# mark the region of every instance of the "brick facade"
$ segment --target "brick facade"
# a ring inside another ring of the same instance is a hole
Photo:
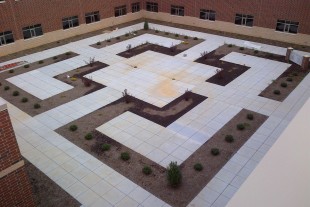
[[[141,2],[141,8],[145,9],[145,5],[148,0],[90,0],[86,1],[78,0],[31,0],[23,1],[7,0],[3,3],[0,3],[0,24],[1,32],[6,31],[13,31],[15,40],[23,39],[22,28],[28,26],[36,24],[42,24],[44,33],[62,29],[62,18],[78,15],[80,24],[85,24],[85,13],[95,11],[99,11],[101,20],[114,16],[114,8],[123,5],[127,5],[127,12],[131,12],[131,4],[137,2]],[[310,34],[310,5],[308,0],[261,0],[257,1],[235,0],[197,0],[193,1],[183,0],[151,0],[148,2],[157,2],[159,5],[159,12],[170,13],[171,5],[184,6],[185,10],[185,16],[195,17],[199,18],[199,13],[200,9],[210,9],[216,11],[216,20],[221,21],[234,23],[236,13],[254,15],[254,26],[275,29],[277,20],[280,19],[290,20],[299,22],[299,33]]]
[[[33,200],[31,187],[23,163],[22,157],[20,153],[13,129],[7,109],[0,112],[0,187],[0,206],[17,206],[30,207],[34,206],[34,200]]]

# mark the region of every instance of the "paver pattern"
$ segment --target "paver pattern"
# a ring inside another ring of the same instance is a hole
[[[8,103],[8,107],[22,155],[85,206],[170,206],[163,201],[148,192],[58,134],[54,130],[120,98],[124,89],[128,89],[131,94],[145,101],[161,107],[178,97],[187,89],[204,96],[209,97],[193,109],[165,128],[127,111],[96,129],[165,167],[170,161],[183,162],[226,123],[243,108],[270,116],[267,120],[190,203],[189,206],[225,206],[270,148],[300,108],[310,96],[310,75],[306,76],[297,88],[282,102],[271,100],[257,95],[274,79],[280,76],[290,65],[286,63],[279,62],[233,52],[222,58],[223,61],[249,66],[249,70],[224,87],[204,81],[214,74],[217,68],[192,62],[203,52],[210,52],[225,44],[232,44],[242,47],[255,47],[262,51],[281,55],[285,55],[287,49],[279,47],[187,30],[155,24],[149,24],[151,28],[178,34],[201,38],[205,41],[173,57],[149,51],[128,59],[115,55],[126,50],[128,44],[135,46],[147,41],[167,47],[180,42],[169,38],[145,34],[101,49],[96,49],[88,45],[144,28],[142,23],[134,25],[68,44],[1,63],[0,66],[19,61],[34,62],[71,51],[80,55],[9,79],[7,80],[39,98],[44,99],[70,89],[70,86],[53,78],[55,76],[85,65],[84,61],[93,58],[110,66],[85,76],[107,86],[107,87],[57,107],[34,117],[30,116]],[[168,93],[163,93],[167,88],[174,89]],[[165,86],[163,90],[153,90],[161,86]],[[0,103],[7,102],[0,98]]]

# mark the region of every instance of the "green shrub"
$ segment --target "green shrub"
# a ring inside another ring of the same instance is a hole
[[[31,65],[28,64],[24,65],[24,68],[29,68],[30,66]]]
[[[203,169],[203,167],[201,163],[197,163],[194,165],[194,169],[197,171],[202,171]]]
[[[298,76],[298,73],[294,72],[296,73],[291,74],[294,76]]]
[[[280,95],[281,94],[280,90],[275,90],[272,92],[276,95]]]
[[[106,144],[102,144],[102,150],[105,151],[109,151],[111,146],[110,145],[105,143]]]
[[[149,28],[149,26],[148,21],[145,21],[144,24],[144,30],[148,30]]]
[[[198,37],[195,37],[192,39],[197,40],[198,40]]]
[[[99,41],[95,44],[97,45],[101,45],[101,42]]]
[[[15,70],[11,69],[10,68],[9,73],[14,73],[14,71]]]
[[[58,56],[54,56],[53,59],[54,60],[58,59]]]
[[[125,37],[129,37],[129,33],[127,33],[126,32]]]
[[[145,175],[149,175],[153,172],[152,171],[151,167],[147,166],[144,166],[142,170],[142,171]]]
[[[231,135],[226,135],[225,137],[225,141],[229,143],[235,142],[234,141],[234,137]]]
[[[67,52],[65,53],[67,56],[71,55],[71,52]]]
[[[111,42],[111,39],[108,39],[105,41],[110,42]]]
[[[258,50],[254,50],[254,54],[258,54],[260,52]]]
[[[171,162],[167,168],[167,178],[169,183],[172,187],[176,187],[180,185],[182,181],[182,174],[180,169],[178,165],[177,166],[177,162]]]
[[[188,39],[189,38],[186,34],[186,36],[184,36],[184,39]]]
[[[155,33],[159,33],[159,30],[155,30]]]
[[[121,159],[125,161],[129,160],[130,158],[130,154],[127,152],[122,152],[121,155]]]
[[[239,50],[244,50],[244,47],[240,47]]]
[[[254,119],[254,115],[249,113],[248,115],[247,113],[247,119],[249,120],[253,120]]]
[[[15,96],[19,96],[19,92],[18,91],[14,91],[12,95]]]
[[[179,37],[179,34],[175,34],[175,37]]]
[[[290,77],[289,76],[286,80],[286,81],[291,82],[294,80]]]
[[[231,44],[229,44],[228,47],[233,47],[233,45]]]
[[[89,134],[86,134],[84,138],[87,140],[91,140],[93,137],[91,133],[87,133]]]
[[[120,40],[121,39],[118,35],[118,37],[116,37],[116,40]]]
[[[34,103],[34,108],[37,109],[41,108],[41,105],[37,103],[35,105]]]
[[[169,32],[165,32],[165,35],[169,35],[170,33]]]
[[[21,99],[22,104],[23,103],[24,103],[28,102],[28,98],[24,97]]]
[[[279,85],[281,85],[281,87],[286,88],[287,87],[287,83],[283,82]]]
[[[70,131],[76,131],[78,129],[77,125],[72,125],[69,127]]]
[[[9,86],[5,86],[4,89],[5,90],[9,90],[11,88]]]
[[[45,61],[41,60],[37,63],[39,64],[43,64],[44,62]]]
[[[217,148],[212,148],[211,150],[211,154],[215,156],[219,155],[220,153],[219,149]]]
[[[239,124],[237,124],[237,129],[240,130],[244,130],[245,129],[245,125],[241,123]]]

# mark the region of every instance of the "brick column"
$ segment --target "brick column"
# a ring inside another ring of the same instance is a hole
[[[307,70],[309,67],[309,60],[310,56],[306,55],[304,57],[303,55],[302,65],[302,69]]]
[[[0,106],[0,206],[12,206],[35,207],[33,198],[32,191],[26,171],[25,172],[24,162],[20,153],[16,139],[7,109],[5,104]]]

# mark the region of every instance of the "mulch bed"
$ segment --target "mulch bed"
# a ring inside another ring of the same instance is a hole
[[[42,172],[38,169],[35,166],[25,159],[24,158],[25,164],[25,168],[29,178],[32,189],[34,199],[36,207],[51,207],[62,206],[79,207],[82,205],[70,195]]]
[[[183,180],[181,185],[177,188],[173,188],[168,184],[166,176],[166,169],[154,162],[105,135],[97,131],[92,131],[93,140],[85,140],[81,135],[80,129],[84,130],[86,128],[90,130],[89,126],[81,125],[81,119],[73,122],[79,126],[78,132],[71,132],[68,130],[69,124],[58,129],[57,132],[64,136],[69,140],[73,142],[109,166],[148,191],[173,206],[187,206],[192,199],[201,191],[214,176],[264,122],[267,118],[266,116],[243,109],[213,136],[185,161],[180,166],[182,173]],[[142,173],[143,166],[150,166],[153,173],[147,176]],[[131,158],[127,161],[120,160],[120,154],[123,152],[128,152]],[[197,163],[201,163],[204,168],[202,172],[194,171],[193,166]],[[229,134],[233,135],[234,139],[234,143],[227,143],[224,138]],[[220,152],[219,156],[214,156],[209,152],[213,148],[218,148]],[[245,129],[241,131],[236,129],[237,123],[244,123]],[[111,147],[109,151],[102,151],[102,144],[109,144]],[[254,114],[254,120],[249,120],[246,118],[248,113]],[[101,117],[104,119],[106,113],[101,113]],[[83,123],[87,124],[85,119]],[[95,117],[93,113],[92,117]]]
[[[196,60],[194,61],[203,64],[210,65],[216,67],[223,69],[222,70],[218,72],[213,76],[207,80],[205,81],[212,83],[223,86],[227,85],[229,83],[238,77],[242,74],[249,69],[249,67],[224,61],[219,60],[226,55],[217,55],[216,50],[203,56]]]

